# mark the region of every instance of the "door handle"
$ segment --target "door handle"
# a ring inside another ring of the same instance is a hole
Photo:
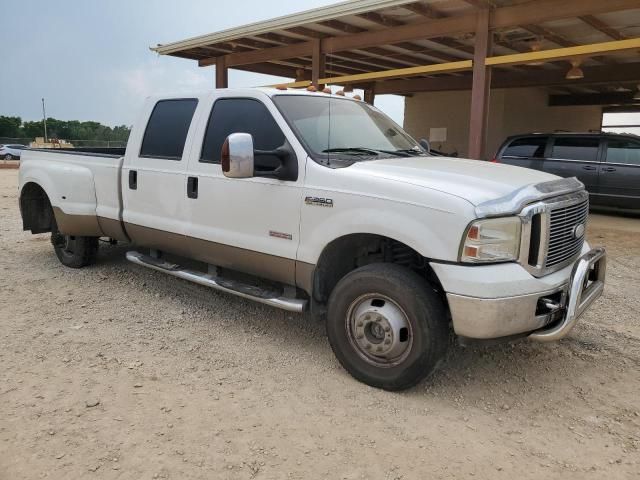
[[[588,165],[584,166],[583,165],[582,169],[590,171],[592,171],[596,170],[596,167]]]
[[[616,168],[612,167],[603,167],[602,166],[601,171],[606,172],[612,172],[616,171]]]
[[[137,171],[133,170],[129,170],[129,187],[132,191],[137,189]]]
[[[198,196],[198,177],[188,177],[187,184],[187,194],[188,198],[196,199]]]

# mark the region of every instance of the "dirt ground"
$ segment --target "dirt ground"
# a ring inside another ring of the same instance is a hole
[[[17,204],[17,170],[2,170],[0,178],[0,479],[85,479],[417,479],[473,478],[484,479],[599,479],[640,478],[640,219],[592,215],[588,235],[592,244],[609,247],[608,282],[603,298],[585,315],[570,337],[557,344],[518,343],[489,347],[452,347],[443,368],[416,388],[403,393],[387,393],[356,382],[339,366],[328,345],[322,324],[310,316],[287,313],[181,281],[125,262],[125,247],[102,246],[97,265],[80,270],[65,269],[55,257],[48,236],[22,233]]]

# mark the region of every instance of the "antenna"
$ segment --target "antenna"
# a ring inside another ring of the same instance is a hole
[[[44,136],[45,144],[48,143],[47,140],[47,128],[46,117],[45,102],[45,98],[42,98],[43,121],[44,129]]]

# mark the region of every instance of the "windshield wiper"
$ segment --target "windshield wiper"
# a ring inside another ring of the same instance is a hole
[[[394,151],[397,153],[403,153],[407,155],[408,156],[417,156],[426,155],[426,152],[425,152],[418,150],[411,148],[413,149],[401,149]]]
[[[344,147],[342,148],[329,148],[322,151],[322,153],[342,153],[356,155],[379,155],[378,151],[362,147]]]
[[[405,157],[409,155],[403,151],[397,150],[399,151],[388,150],[374,149],[362,147],[346,147],[342,148],[331,148],[323,150],[322,153],[342,153],[356,155],[373,155],[388,154]]]

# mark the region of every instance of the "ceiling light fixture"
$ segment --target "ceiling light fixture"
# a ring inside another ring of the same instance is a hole
[[[580,60],[571,60],[570,62],[572,67],[567,73],[565,77],[568,80],[578,80],[584,78],[584,71],[580,68],[581,62]]]

